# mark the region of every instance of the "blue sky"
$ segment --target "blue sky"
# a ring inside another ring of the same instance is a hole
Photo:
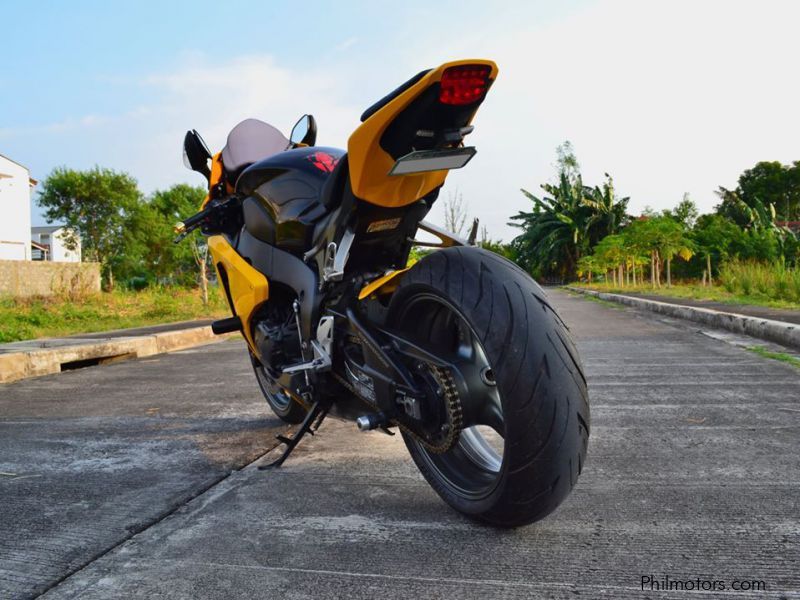
[[[450,176],[445,194],[458,191],[494,237],[510,238],[515,232],[505,225],[509,215],[528,206],[518,188],[533,190],[553,175],[554,147],[567,138],[573,141],[587,181],[598,184],[606,171],[613,175],[619,191],[632,197],[631,208],[672,206],[687,192],[707,211],[716,203],[712,191],[719,185],[734,185],[739,172],[759,160],[800,160],[800,123],[795,116],[800,96],[794,74],[800,44],[793,28],[800,21],[796,3],[587,1],[563,3],[541,2],[292,2],[13,2],[5,2],[0,46],[5,61],[0,81],[0,153],[30,167],[32,176],[41,180],[57,164],[82,169],[97,164],[131,172],[146,193],[179,181],[202,183],[180,163],[180,147],[184,130],[197,127],[215,150],[223,143],[226,132],[242,118],[259,117],[287,131],[298,116],[309,111],[319,118],[321,144],[344,146],[362,109],[419,70],[455,58],[477,56],[496,59],[501,75],[479,114],[472,140],[480,152],[467,168]]]

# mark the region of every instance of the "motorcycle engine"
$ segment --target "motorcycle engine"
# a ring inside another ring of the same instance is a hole
[[[261,352],[262,362],[274,378],[279,377],[284,367],[301,361],[302,356],[294,314],[290,302],[274,302],[270,301],[254,317],[254,340]]]

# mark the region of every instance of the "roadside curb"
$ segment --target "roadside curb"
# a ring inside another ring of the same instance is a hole
[[[56,373],[78,367],[109,363],[132,358],[140,358],[189,348],[195,346],[225,339],[226,336],[216,336],[209,325],[186,329],[169,331],[137,336],[90,340],[80,343],[5,353],[0,354],[0,383],[8,383],[23,379]],[[102,334],[98,334],[98,338],[102,338]]]
[[[650,311],[672,317],[691,321],[745,335],[800,349],[800,326],[796,324],[697,307],[693,307],[634,297],[566,286],[568,290],[600,299]]]

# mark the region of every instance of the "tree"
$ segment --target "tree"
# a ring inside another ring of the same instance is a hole
[[[764,206],[774,205],[776,213],[777,220],[788,221],[800,219],[800,161],[796,161],[790,165],[784,165],[777,161],[761,161],[750,169],[745,170],[738,179],[738,184],[735,191],[720,187],[716,194],[723,200],[717,208],[717,213],[732,219],[740,226],[744,227],[742,208],[739,202],[748,207],[755,208],[757,201]]]
[[[697,252],[706,259],[706,270],[709,286],[713,283],[712,261],[718,270],[721,260],[726,259],[739,238],[743,235],[743,231],[732,221],[720,215],[702,215],[698,219],[691,233]]]
[[[444,206],[445,210],[445,229],[460,236],[462,235],[467,219],[467,212],[468,208],[463,201],[463,196],[457,189],[453,192],[449,192]]]
[[[679,204],[670,212],[671,216],[687,230],[691,229],[694,225],[698,217],[699,212],[695,203],[690,198],[688,193],[684,193],[683,198]]]
[[[681,225],[671,217],[661,216],[638,219],[632,224],[627,232],[632,245],[648,253],[650,257],[651,284],[653,288],[661,287],[661,273],[664,266],[666,266],[667,285],[671,286],[671,261],[677,254],[688,261],[692,254],[692,243]]]
[[[523,267],[532,272],[540,272],[543,276],[556,275],[563,279],[571,277],[575,272],[578,260],[589,250],[587,231],[592,212],[590,208],[583,203],[584,187],[579,175],[574,183],[570,181],[567,173],[562,173],[558,185],[544,184],[540,187],[551,195],[538,198],[523,188],[521,192],[534,203],[534,207],[532,212],[520,212],[512,217],[511,225],[522,229],[523,233],[512,241],[523,261]]]
[[[733,223],[742,228],[746,227],[749,222],[750,215],[749,208],[740,198],[736,190],[729,190],[721,186],[714,193],[721,199],[721,203],[715,207],[716,214],[729,220]]]
[[[566,140],[556,148],[557,161],[555,165],[558,179],[564,173],[570,182],[574,183],[580,176],[580,167],[571,142]]]
[[[752,168],[744,171],[739,177],[737,190],[740,198],[749,206],[753,206],[753,201],[757,200],[766,205],[773,204],[776,208],[779,220],[793,220],[798,218],[798,207],[800,203],[800,182],[797,175],[800,170],[800,163],[789,166],[785,166],[776,161],[764,161],[758,163]]]
[[[680,223],[673,225],[667,220],[659,223],[660,243],[659,253],[665,258],[666,267],[667,287],[671,287],[672,283],[671,270],[672,259],[677,255],[684,260],[688,261],[694,255],[693,245]]]
[[[585,189],[583,203],[594,211],[589,226],[589,244],[593,246],[601,239],[618,231],[627,222],[627,206],[629,201],[628,197],[621,198],[617,196],[611,176],[605,172],[606,180],[601,187],[596,186],[592,188]]]
[[[127,236],[126,223],[141,197],[136,181],[129,174],[97,167],[87,171],[78,171],[61,167],[54,169],[43,183],[37,203],[45,209],[45,216],[48,222],[60,221],[77,231],[81,238],[83,256],[100,263],[108,290],[114,288],[114,277],[112,263],[115,258],[124,253]]]
[[[166,190],[155,192],[143,208],[139,218],[148,225],[139,229],[139,238],[145,249],[143,250],[144,262],[149,273],[158,280],[182,283],[188,279],[199,282],[204,305],[208,298],[208,247],[204,237],[197,231],[186,238],[179,244],[173,244],[175,235],[173,229],[175,223],[198,211],[206,195],[206,189],[183,184],[177,184]]]
[[[617,232],[627,220],[626,210],[628,199],[616,196],[612,178],[606,174],[606,180],[602,186],[585,186],[578,170],[578,163],[568,141],[557,148],[557,165],[560,170],[556,184],[545,183],[540,186],[547,194],[539,198],[523,188],[522,192],[533,204],[533,210],[529,212],[521,211],[511,217],[510,225],[522,229],[522,233],[511,241],[511,248],[521,266],[533,274],[543,276],[556,276],[564,281],[575,275],[581,258],[589,254],[596,243],[606,236]]]
[[[607,271],[601,263],[601,261],[594,255],[585,255],[578,261],[577,270],[579,277],[586,275],[589,283],[592,283],[593,276],[602,275],[606,273]]]
[[[488,229],[484,226],[482,226],[480,232],[480,238],[477,245],[482,248],[493,252],[510,260],[514,260],[514,256],[513,252],[508,244],[504,244],[501,240],[492,240],[489,236]]]
[[[607,236],[600,241],[595,248],[594,256],[597,264],[600,267],[606,272],[606,279],[608,282],[610,272],[612,282],[618,287],[624,287],[624,267],[628,252],[626,246],[626,241],[624,236],[620,234],[616,234]]]

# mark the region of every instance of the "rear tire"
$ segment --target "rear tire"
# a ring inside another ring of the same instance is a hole
[[[274,385],[265,372],[263,366],[258,359],[251,352],[250,357],[259,387],[265,399],[275,415],[285,422],[291,424],[301,424],[305,418],[307,411],[304,407],[294,400],[284,391]]]
[[[426,480],[451,507],[468,516],[501,527],[516,527],[540,520],[554,510],[570,493],[585,463],[590,421],[587,386],[580,360],[567,328],[537,283],[516,265],[491,252],[472,247],[456,247],[437,251],[419,261],[403,278],[389,305],[388,323],[421,344],[443,338],[430,323],[420,324],[426,302],[450,310],[466,323],[492,373],[503,415],[501,427],[503,442],[495,462],[481,460],[467,461],[476,454],[469,445],[477,427],[463,430],[457,445],[443,454],[434,454],[406,433],[404,439],[412,457]],[[465,471],[476,471],[470,480]],[[456,469],[464,469],[463,479]],[[417,312],[409,308],[417,303]]]

